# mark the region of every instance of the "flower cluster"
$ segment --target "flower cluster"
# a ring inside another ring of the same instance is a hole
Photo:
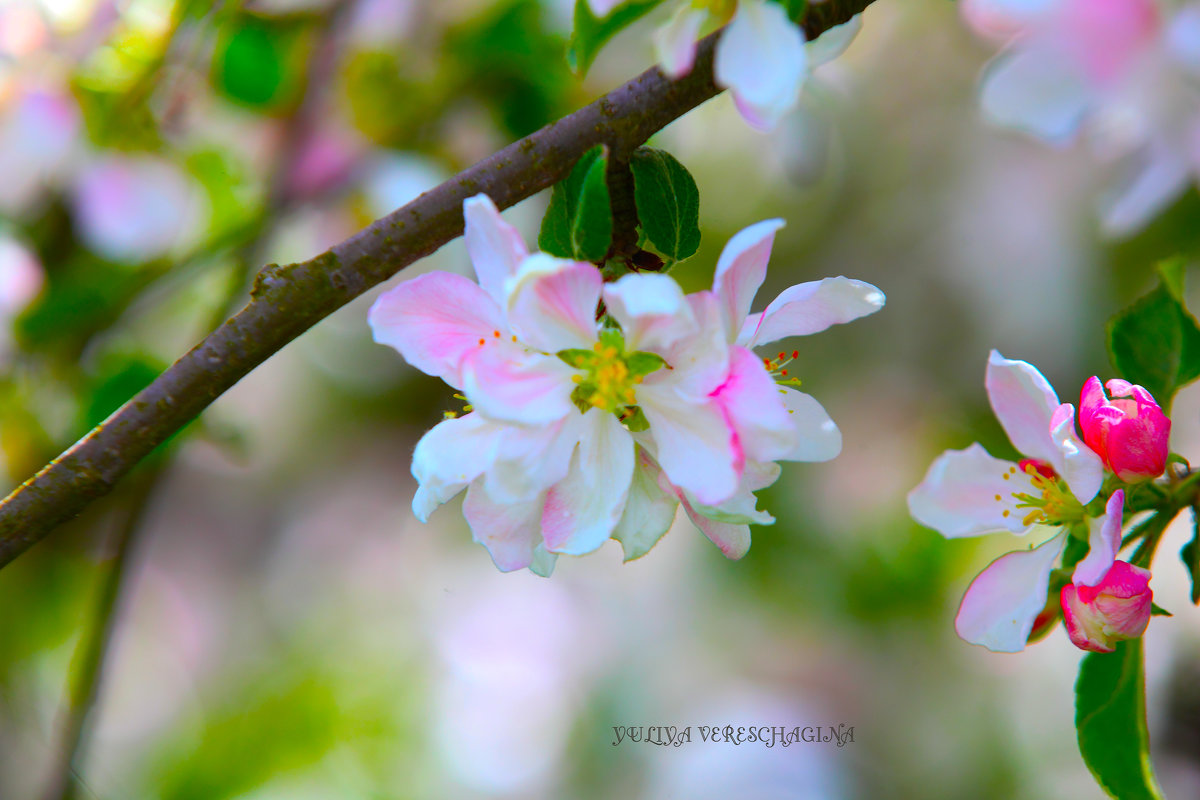
[[[674,80],[689,73],[694,65],[697,37],[709,19],[730,20],[715,49],[714,78],[717,85],[730,90],[738,110],[750,125],[761,130],[772,129],[784,114],[796,105],[809,71],[843,53],[862,25],[858,15],[849,22],[829,29],[807,47],[803,29],[791,21],[783,5],[767,0],[715,0],[706,3],[682,2],[673,17],[654,34],[654,43],[657,57],[664,73]],[[621,4],[623,0],[588,0],[592,13],[602,17]]]
[[[1027,132],[1052,143],[1065,144],[1083,135],[1101,159],[1114,162],[1123,178],[1102,202],[1102,223],[1111,234],[1123,234],[1137,229],[1181,194],[1200,170],[1200,4],[1189,4],[1170,12],[1157,0],[1048,0],[1032,3],[1022,0],[966,0],[962,8],[968,24],[981,34],[1007,42],[1007,47],[988,67],[983,82],[981,100],[985,114],[995,122]]]
[[[1062,402],[1043,375],[1029,363],[1006,359],[993,350],[984,380],[992,409],[1015,448],[1027,458],[1015,463],[992,457],[978,443],[961,451],[949,450],[936,459],[923,480],[907,497],[913,519],[951,538],[1003,531],[1024,535],[1034,530],[1054,533],[1034,548],[1005,554],[982,571],[967,590],[956,619],[956,630],[963,639],[998,652],[1018,652],[1062,616],[1072,642],[1083,649],[1109,653],[1115,640],[1140,637],[1148,622],[1151,606],[1150,571],[1118,560],[1127,489],[1162,474],[1166,466],[1170,422],[1146,389],[1117,379],[1109,382],[1110,401],[1097,377],[1089,378],[1081,393],[1079,424],[1084,436],[1077,436],[1074,405]],[[1086,557],[1063,565],[1062,576],[1071,576],[1055,597],[1051,589],[1052,572],[1072,539],[1087,543]]]
[[[611,537],[622,542],[627,560],[645,554],[670,526],[679,504],[726,556],[738,559],[749,547],[749,523],[772,523],[752,494],[779,477],[778,460],[823,461],[840,452],[841,434],[817,401],[796,389],[787,352],[763,359],[751,349],[789,336],[811,334],[879,310],[885,298],[873,285],[840,277],[792,286],[756,315],[749,310],[765,274],[774,236],[783,221],[769,220],[744,229],[729,241],[718,261],[712,290],[685,295],[672,278],[658,273],[632,273],[606,285],[598,266],[531,252],[485,194],[465,201],[466,245],[480,282],[445,272],[433,272],[402,283],[380,296],[368,314],[375,341],[392,346],[412,365],[456,388],[467,405],[462,416],[451,413],[418,442],[412,468],[419,485],[413,511],[422,521],[439,505],[466,488],[463,511],[476,540],[486,546],[500,570],[530,569],[548,575],[557,554],[581,555],[595,550]]]

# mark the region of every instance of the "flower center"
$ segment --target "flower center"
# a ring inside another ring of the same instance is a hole
[[[782,385],[801,386],[801,381],[797,378],[789,375],[788,365],[799,356],[799,351],[794,350],[789,354],[781,350],[775,358],[763,358],[764,367],[775,382]]]
[[[582,371],[571,378],[577,385],[570,396],[582,414],[594,407],[614,413],[623,419],[636,414],[636,388],[643,380],[644,376],[664,366],[666,362],[658,355],[642,351],[626,352],[620,331],[605,329],[591,350],[574,349],[561,351],[557,354],[565,363]]]
[[[1083,507],[1049,464],[1033,459],[1025,459],[1020,462],[1019,467],[1030,479],[1034,493],[1014,492],[1011,496],[1017,500],[1015,508],[1029,510],[1021,522],[1026,525],[1037,523],[1052,525],[1060,525],[1084,521],[1085,515]],[[1005,479],[1018,472],[1018,467],[1010,467]],[[1007,510],[1002,513],[1006,517],[1011,513]],[[1000,501],[1002,496],[996,495],[996,500]]]

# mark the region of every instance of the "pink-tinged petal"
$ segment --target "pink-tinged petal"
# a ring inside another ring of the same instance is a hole
[[[639,558],[647,553],[662,538],[672,525],[679,502],[675,496],[664,491],[659,484],[660,467],[640,445],[636,450],[634,471],[628,498],[621,518],[611,537],[621,543],[626,562]]]
[[[473,539],[487,548],[497,568],[505,573],[530,566],[535,562],[535,548],[542,543],[540,528],[543,500],[540,496],[531,502],[512,504],[498,503],[490,498],[481,480],[477,479],[469,487],[463,505],[463,513],[473,534]]]
[[[781,473],[781,468],[776,463],[747,462],[740,481],[738,491],[733,497],[717,506],[705,506],[691,497],[686,498],[694,513],[715,521],[732,524],[746,524],[769,525],[775,523],[775,518],[767,511],[757,509],[757,498],[753,493],[774,483]]]
[[[1072,643],[1084,650],[1104,653],[1113,652],[1116,641],[1138,638],[1143,635],[1152,614],[1152,592],[1149,587],[1151,571],[1117,560],[1095,587],[1070,583],[1062,589],[1060,596],[1065,626]]]
[[[814,70],[820,66],[833,60],[845,52],[862,28],[862,14],[856,14],[849,21],[829,28],[819,35],[814,41],[807,43],[805,47],[809,69]]]
[[[1040,371],[1027,362],[1007,359],[995,350],[990,352],[985,381],[990,404],[998,420],[1018,452],[1049,463],[1060,473],[1063,466],[1061,452],[1051,435],[1050,426],[1052,416],[1060,404],[1057,395]]]
[[[475,413],[442,421],[424,435],[418,442],[413,454],[412,473],[421,488],[414,500],[414,514],[424,523],[433,509],[451,498],[491,467],[505,428]]]
[[[1170,420],[1146,389],[1117,378],[1108,382],[1112,400],[1106,396],[1098,378],[1092,377],[1086,382],[1082,391],[1080,421],[1088,447],[1123,481],[1133,482],[1154,478],[1164,471],[1169,451]]]
[[[1005,40],[1025,31],[1037,23],[1042,23],[1062,5],[1062,0],[963,0],[960,7],[964,20],[977,33],[983,36],[999,40]]]
[[[621,326],[627,351],[648,351],[666,355],[676,345],[697,333],[698,325],[691,304],[677,283],[669,276],[659,273],[638,273],[624,276],[614,283],[606,285],[603,292],[604,300],[608,312]]]
[[[750,348],[788,337],[815,334],[837,324],[845,323],[876,312],[885,304],[886,298],[878,288],[868,283],[839,276],[792,286],[785,290],[760,314],[751,315],[742,326],[736,342]]]
[[[478,285],[463,276],[437,271],[401,283],[379,296],[368,312],[368,320],[375,341],[395,348],[409,364],[426,373],[442,379],[456,388],[462,388],[461,364],[466,355],[480,349],[480,340],[491,341],[497,332],[506,335],[507,328],[500,309]]]
[[[726,380],[730,365],[729,344],[726,338],[717,297],[711,292],[706,291],[688,295],[687,300],[696,323],[693,333],[676,341],[670,347],[657,351],[672,368],[657,370],[646,377],[646,386],[669,387],[681,397],[694,402],[706,402],[710,394]]]
[[[734,560],[742,558],[749,550],[751,537],[749,526],[745,524],[734,524],[716,521],[698,513],[685,496],[681,496],[681,503],[693,524],[703,532],[706,537],[716,545],[727,558]]]
[[[598,338],[596,315],[603,283],[599,270],[593,264],[565,260],[539,253],[525,260],[516,276],[508,282],[508,319],[512,330],[523,344],[549,353],[576,348],[591,348]]]
[[[1060,454],[1057,461],[1051,462],[1062,476],[1078,500],[1083,503],[1089,502],[1100,491],[1104,476],[1104,466],[1100,457],[1076,435],[1074,405],[1063,403],[1052,414],[1050,425],[1051,436]]]
[[[1065,543],[1065,536],[1060,534],[1034,549],[1011,552],[994,561],[977,576],[965,594],[955,621],[956,632],[965,641],[983,646],[994,652],[1018,652],[1024,649],[1036,618],[1046,605],[1050,574]]]
[[[1053,43],[1044,43],[1039,46],[1022,47],[998,57],[986,69],[981,90],[981,102],[984,114],[993,123],[1022,131],[1052,143],[1065,144],[1076,135],[1085,116],[1094,101],[1093,90],[1079,67]]]
[[[949,539],[1002,531],[1023,533],[1030,527],[1022,522],[1024,512],[1017,508],[1013,493],[1033,493],[1031,478],[1010,462],[992,457],[977,443],[964,450],[948,450],[933,462],[921,484],[910,492],[907,499],[910,513],[916,521],[937,531]]]
[[[29,304],[41,291],[45,281],[42,265],[34,252],[18,240],[0,232],[0,316],[1,324],[7,324],[6,318],[19,312]]]
[[[717,505],[731,497],[737,489],[743,454],[737,449],[735,436],[726,423],[720,407],[714,402],[700,404],[685,400],[669,388],[645,384],[638,391],[639,403],[649,422],[659,464],[672,483],[692,493],[699,501],[708,505]]]
[[[797,102],[807,69],[804,36],[802,30],[790,21],[781,5],[760,0],[740,0],[737,12],[717,43],[714,64],[714,78],[717,85],[730,89],[748,122],[759,129],[769,129]]]
[[[795,434],[795,446],[779,458],[783,460],[806,462],[823,462],[831,460],[841,453],[842,437],[839,429],[818,401],[805,393],[788,387],[782,387],[781,395],[788,410],[790,422]]]
[[[492,419],[526,425],[540,425],[552,422],[577,411],[569,396],[574,386],[570,378],[578,372],[555,356],[528,351],[510,342],[499,340],[478,347],[464,359],[462,367],[462,388],[467,399],[477,411]]]
[[[485,486],[490,496],[499,503],[528,502],[566,476],[575,448],[583,433],[583,416],[579,414],[568,414],[561,419],[545,425],[531,426],[506,426],[492,466],[486,474]]]
[[[718,299],[729,340],[733,340],[749,313],[754,297],[765,278],[775,232],[785,225],[782,219],[771,219],[754,224],[734,235],[725,246],[719,258],[714,277],[713,292]]]
[[[1073,574],[1072,581],[1077,585],[1095,586],[1103,579],[1113,565],[1120,547],[1123,516],[1124,490],[1118,490],[1107,500],[1105,517],[1089,518],[1089,551],[1086,557],[1078,563]]]
[[[566,477],[549,490],[541,519],[541,526],[546,548],[549,552],[573,555],[581,555],[597,549],[610,537],[621,518],[628,497],[634,469],[634,444],[631,436],[613,414],[593,408],[584,417],[584,431]]]
[[[506,304],[505,283],[514,275],[528,254],[526,244],[518,231],[504,220],[488,195],[481,193],[465,200],[463,206],[465,225],[465,243],[480,284],[500,307]]]
[[[1052,34],[1056,45],[1071,55],[1084,68],[1089,79],[1098,85],[1109,87],[1123,82],[1149,47],[1158,47],[1162,33],[1157,0],[1064,0]]]
[[[729,426],[738,438],[738,445],[748,460],[769,462],[784,458],[799,445],[789,410],[784,401],[781,389],[769,375],[762,362],[753,352],[737,346],[732,350],[730,369],[725,382],[713,392],[712,398],[720,405]]]
[[[653,37],[656,57],[664,74],[671,79],[677,79],[689,73],[693,67],[696,49],[696,43],[701,28],[708,15],[706,11],[684,4],[675,14],[670,21],[658,29]]]
[[[1132,154],[1126,162],[1124,179],[1100,202],[1101,223],[1104,234],[1114,237],[1122,237],[1137,231],[1178,197],[1191,182],[1192,168],[1186,152],[1162,142],[1156,142],[1136,153]]]

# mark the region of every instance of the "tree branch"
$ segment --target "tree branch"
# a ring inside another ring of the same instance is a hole
[[[713,54],[719,31],[701,40],[692,72],[675,82],[653,68],[576,112],[499,151],[312,260],[283,266],[267,265],[255,279],[250,302],[95,429],[11,493],[0,505],[0,568],[7,564],[61,523],[79,514],[88,504],[111,491],[120,478],[254,368],[330,313],[463,233],[462,201],[483,191],[501,208],[506,208],[562,180],[582,154],[601,142],[622,158],[668,124],[720,92],[713,79]],[[861,11],[873,0],[832,0],[817,7],[821,16],[805,21],[809,39]]]

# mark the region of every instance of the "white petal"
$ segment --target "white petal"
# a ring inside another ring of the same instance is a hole
[[[842,54],[847,49],[862,27],[862,13],[855,15],[847,22],[831,27],[822,33],[813,41],[808,43],[805,47],[809,69],[814,70],[818,67],[833,60]]]
[[[796,427],[793,423],[796,415],[787,407],[781,390],[757,356],[747,348],[735,347],[731,354],[729,373],[726,380],[712,395],[721,407],[729,424],[737,436],[737,444],[747,461],[774,461],[785,457],[799,446]]]
[[[966,592],[955,621],[956,632],[966,641],[983,646],[995,652],[1018,652],[1024,649],[1036,618],[1046,605],[1050,573],[1065,543],[1065,535],[1057,535],[1033,550],[1018,551],[1001,556],[978,575]]]
[[[680,7],[668,23],[659,28],[654,35],[654,44],[656,56],[664,74],[673,79],[677,79],[690,72],[694,63],[696,44],[701,26],[708,16],[706,11],[694,8],[689,4]]]
[[[1095,586],[1101,582],[1112,566],[1120,549],[1123,514],[1124,490],[1117,490],[1107,501],[1105,517],[1088,518],[1089,532],[1089,551],[1086,557],[1076,565],[1071,581],[1077,585]]]
[[[485,485],[490,497],[501,503],[528,502],[566,476],[575,447],[581,438],[583,415],[569,413],[560,420],[539,426],[508,426],[502,436],[491,468],[487,471]]]
[[[684,400],[668,387],[644,385],[638,391],[639,403],[650,424],[649,432],[653,438],[659,463],[672,483],[692,493],[704,504],[716,505],[730,498],[737,490],[740,466],[734,434],[727,424],[719,406],[714,401],[700,404]]]
[[[1129,157],[1125,165],[1126,174],[1113,191],[1103,198],[1100,204],[1101,223],[1105,234],[1114,237],[1126,236],[1140,229],[1178,197],[1187,187],[1191,179],[1191,167],[1186,153],[1177,150],[1164,143],[1157,142]]]
[[[680,396],[696,402],[704,402],[727,378],[730,363],[729,348],[716,295],[708,291],[689,294],[687,300],[695,320],[695,328],[692,334],[679,339],[667,349],[658,351],[670,366],[670,370],[659,369],[646,377],[646,386],[670,386]]]
[[[498,210],[488,195],[481,193],[465,200],[463,206],[465,225],[465,243],[480,284],[501,308],[506,303],[505,284],[516,272],[528,253],[524,240],[516,229],[502,219]]]
[[[836,425],[818,401],[809,395],[789,387],[781,387],[782,396],[790,417],[796,443],[794,448],[782,456],[782,460],[809,462],[822,462],[831,460],[841,453],[842,445],[842,436]]]
[[[780,117],[796,104],[807,71],[803,31],[790,21],[781,5],[760,0],[741,0],[734,18],[726,28],[717,44],[714,65],[714,77],[717,84],[732,90],[739,108],[753,126],[765,129],[773,127]]]
[[[1063,455],[1051,434],[1051,418],[1060,404],[1057,395],[1044,376],[1032,365],[1023,361],[1006,359],[994,349],[990,354],[985,379],[989,402],[998,420],[1018,452],[1051,464],[1059,474],[1063,473]]]
[[[588,6],[594,16],[601,19],[607,16],[613,9],[622,4],[626,0],[587,0]]]
[[[603,283],[599,270],[592,264],[559,259],[539,252],[526,259],[515,276],[507,284],[508,299],[507,308],[509,326],[523,344],[550,353],[573,348],[589,348],[596,342],[598,326],[596,316]]]
[[[1054,143],[1065,143],[1074,137],[1093,101],[1092,90],[1085,78],[1057,48],[1044,44],[1037,47],[1020,47],[995,59],[986,69],[981,90],[981,103],[985,115],[994,123],[1020,130]]]
[[[783,291],[761,314],[751,315],[743,325],[737,339],[738,343],[750,347],[766,344],[786,337],[816,334],[836,324],[845,323],[876,312],[883,307],[887,299],[878,288],[865,282],[840,276],[795,285]]]
[[[698,331],[697,322],[690,303],[675,280],[666,275],[641,273],[627,275],[604,288],[604,301],[609,314],[620,324],[628,351],[639,350],[665,354],[677,343]]]
[[[720,255],[714,275],[713,290],[720,305],[730,342],[736,337],[749,313],[754,298],[765,277],[775,233],[786,224],[780,219],[770,219],[751,225],[731,237]]]
[[[420,487],[414,501],[414,514],[424,522],[435,507],[447,501],[490,468],[505,428],[473,412],[463,416],[442,421],[424,435],[418,442],[413,455],[412,472]]]
[[[934,460],[921,484],[910,492],[907,499],[910,513],[916,521],[937,531],[947,538],[970,536],[1007,530],[1016,533],[1024,533],[1030,527],[1022,523],[1024,513],[1016,508],[1012,493],[1033,493],[1030,476],[1017,470],[1016,465],[993,457],[977,443],[961,451],[948,450]]]
[[[1064,403],[1055,411],[1051,421],[1051,436],[1060,454],[1057,468],[1078,500],[1083,503],[1088,503],[1100,490],[1104,477],[1104,466],[1101,458],[1083,442],[1077,436],[1075,425],[1075,410],[1072,404]]]
[[[636,463],[627,503],[621,518],[611,537],[622,544],[625,562],[639,558],[647,553],[671,527],[679,504],[677,498],[663,491],[657,480],[660,470],[643,448],[638,447],[636,453]]]
[[[566,477],[549,490],[541,520],[541,527],[546,549],[550,552],[580,556],[599,548],[612,534],[621,517],[627,500],[634,467],[634,445],[630,434],[610,412],[592,408],[584,417],[584,431]]]
[[[503,572],[507,572],[531,566],[535,560],[535,549],[542,541],[539,524],[542,513],[543,498],[539,497],[529,503],[501,504],[491,499],[482,484],[482,480],[477,479],[470,484],[463,505],[463,513],[472,531],[474,540],[487,548],[496,566]]]
[[[767,511],[757,509],[757,497],[752,493],[774,483],[781,473],[781,468],[776,463],[747,462],[740,482],[738,491],[733,497],[717,506],[708,506],[701,504],[692,497],[688,498],[690,506],[694,512],[715,521],[737,525],[744,524],[771,525],[776,519]]]

